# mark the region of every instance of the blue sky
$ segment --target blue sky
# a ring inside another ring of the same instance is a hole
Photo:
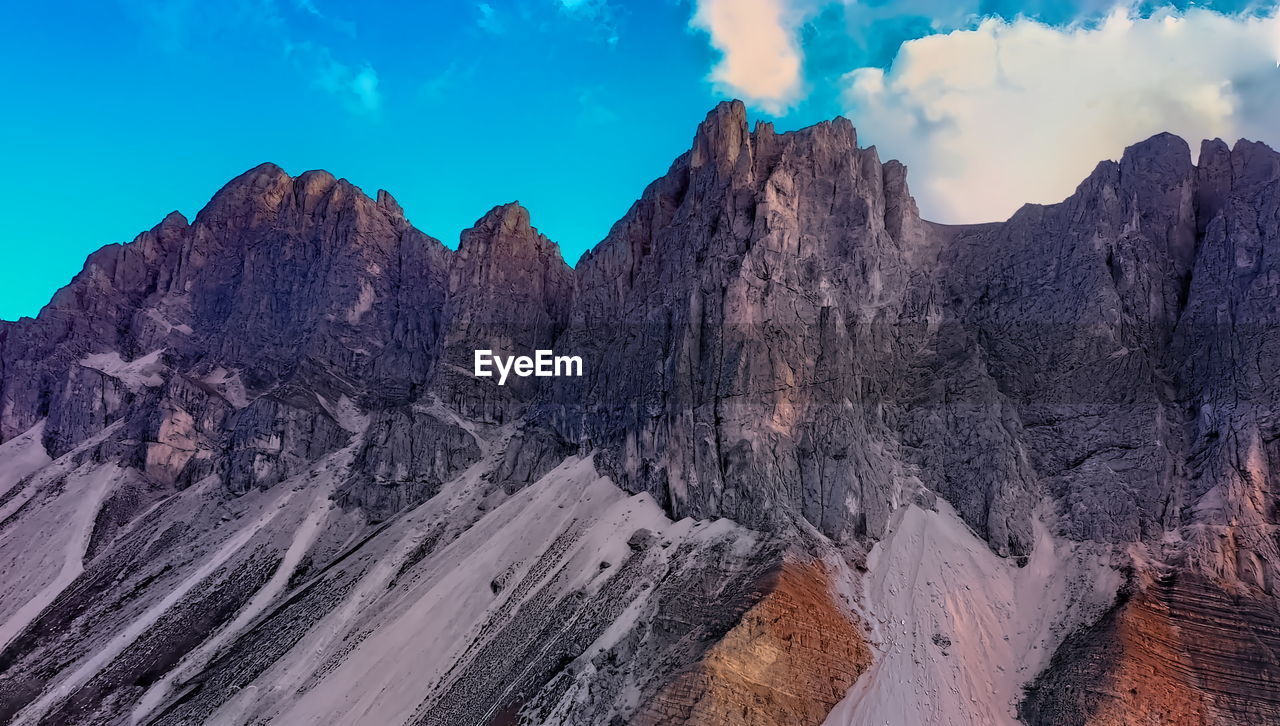
[[[0,105],[0,319],[34,314],[98,246],[130,239],[175,208],[190,217],[231,177],[265,160],[294,173],[324,167],[372,193],[382,187],[396,196],[415,225],[453,247],[460,232],[495,204],[517,199],[530,208],[535,225],[560,244],[570,263],[601,239],[646,185],[688,146],[694,126],[716,101],[733,96],[747,99],[754,115],[791,129],[844,112],[885,155],[907,159],[926,216],[957,219],[1004,215],[1011,204],[993,182],[986,198],[969,197],[973,180],[1018,166],[966,155],[993,121],[981,114],[993,101],[1017,109],[1058,84],[1102,84],[1112,90],[1078,104],[1090,108],[1080,149],[1101,158],[1167,125],[1187,134],[1267,133],[1275,124],[1275,68],[1266,51],[1280,41],[1271,7],[1215,5],[1205,11],[1083,2],[986,2],[787,0],[453,0],[377,4],[313,0],[101,0],[97,2],[4,3],[0,34],[5,102]],[[1167,53],[1209,70],[1190,80],[1198,92],[1169,96],[1170,76],[1144,70],[1115,81],[1115,64],[1143,65],[1144,55]],[[1078,173],[1071,160],[1042,159],[1034,172],[1052,198]],[[1058,59],[1098,48],[1107,64],[1080,71],[1100,78],[1063,78]],[[992,65],[983,48],[995,48],[1002,69],[1023,68],[1022,82],[948,73]],[[1003,112],[995,121],[1022,125],[1031,149],[1043,120]],[[1017,49],[1047,45],[1059,54],[1048,64]],[[921,170],[947,183],[920,184]],[[1011,189],[1029,189],[1025,179],[1013,178]],[[1229,93],[1204,101],[1226,82]],[[1125,99],[1140,97],[1138,114]]]

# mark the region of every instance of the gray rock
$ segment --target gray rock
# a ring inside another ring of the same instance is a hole
[[[649,494],[672,518],[726,519],[757,532],[746,553],[675,546],[638,527],[594,574],[608,584],[588,592],[555,553],[586,525],[564,530],[531,571],[484,578],[489,598],[524,591],[543,610],[574,614],[561,620],[503,611],[433,692],[436,722],[478,717],[477,694],[532,717],[564,707],[564,693],[596,692],[598,700],[574,704],[584,723],[623,711],[632,686],[651,694],[725,632],[752,601],[751,584],[786,553],[837,550],[858,564],[901,506],[950,504],[996,554],[1022,559],[1033,550],[1036,507],[1059,537],[1151,551],[1155,567],[1202,577],[1272,607],[1280,555],[1275,539],[1274,472],[1280,453],[1280,155],[1261,144],[1204,142],[1196,164],[1183,140],[1160,134],[1099,165],[1071,197],[1056,205],[1027,205],[1005,223],[944,227],[920,219],[903,166],[861,146],[845,118],[780,135],[766,122],[749,131],[744,106],[733,101],[709,113],[691,146],[573,270],[517,203],[494,208],[465,233],[456,253],[412,227],[386,191],[374,198],[323,171],[292,177],[268,163],[233,179],[190,223],[175,213],[131,243],[102,248],[36,318],[0,323],[0,444],[39,426],[50,463],[0,495],[0,538],[98,464],[121,467],[90,521],[84,571],[0,653],[0,715],[13,716],[101,643],[85,633],[116,633],[179,585],[284,489],[340,504],[315,534],[299,512],[288,529],[263,528],[129,648],[55,704],[48,717],[117,722],[152,683],[246,607],[300,532],[315,539],[267,610],[199,673],[204,682],[157,719],[206,718],[356,592],[392,609],[362,587],[373,572],[384,595],[443,572],[436,555],[550,475],[570,456],[593,454],[597,468],[628,492]],[[584,358],[582,378],[475,379],[470,368],[477,347],[508,355],[547,349]],[[577,657],[641,599],[648,619],[590,658]],[[1071,652],[1097,654],[1096,642],[1073,642],[1054,667],[1072,675]]]

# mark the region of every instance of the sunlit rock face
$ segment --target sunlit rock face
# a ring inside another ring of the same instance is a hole
[[[1247,592],[1229,592],[1221,584],[1195,575],[1170,576],[1126,598],[1097,623],[1068,638],[1049,669],[1034,685],[1020,712],[1030,724],[1093,724],[1176,723],[1181,724],[1270,723],[1280,719],[1280,693],[1273,676],[1277,664],[1274,652],[1280,641],[1280,620],[1268,601]]]
[[[1194,161],[1185,141],[1161,134],[1102,164],[1061,204],[1024,207],[1005,223],[943,227],[920,219],[902,166],[863,146],[845,118],[781,135],[728,102],[708,114],[691,146],[574,269],[515,202],[494,208],[465,233],[456,252],[413,228],[389,193],[371,196],[323,171],[293,176],[268,163],[235,178],[190,222],[174,213],[130,244],[103,247],[37,317],[0,326],[0,720],[16,723],[816,724],[821,723],[1229,723],[1275,720],[1276,542],[1275,484],[1280,428],[1280,155],[1260,144],[1205,142]],[[471,367],[476,349],[513,357],[544,349],[583,358],[582,376],[478,378]]]
[[[871,653],[861,629],[833,598],[834,587],[823,567],[810,563],[786,562],[763,582],[763,596],[720,641],[710,648],[698,662],[680,672],[640,709],[632,722],[638,724],[742,724],[779,725],[821,722],[870,664]]]

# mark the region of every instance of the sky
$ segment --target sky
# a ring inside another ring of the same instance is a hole
[[[230,178],[266,160],[295,173],[324,168],[371,193],[390,190],[416,227],[453,247],[460,233],[494,205],[518,199],[571,263],[602,239],[645,187],[688,147],[696,124],[719,99],[742,98],[753,116],[789,130],[843,114],[858,127],[860,141],[908,164],[909,181],[925,218],[954,223],[1004,219],[1024,202],[1060,201],[1102,159],[1118,157],[1125,146],[1166,129],[1190,139],[1246,137],[1280,145],[1280,20],[1274,3],[1118,4],[1096,0],[547,0],[426,0],[376,3],[329,0],[99,0],[81,2],[0,0],[0,320],[35,314],[82,266],[86,254],[105,244],[128,241],[175,209],[191,218]]]

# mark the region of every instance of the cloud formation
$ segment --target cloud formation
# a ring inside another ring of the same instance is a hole
[[[792,110],[815,88],[825,90],[826,64],[838,58],[846,62],[839,73],[863,66],[887,66],[903,42],[927,35],[974,27],[984,16],[1025,17],[1060,24],[1086,18],[1101,18],[1118,0],[693,0],[694,12],[690,25],[709,34],[712,46],[722,53],[710,76],[720,92],[738,97],[755,107],[779,116]],[[606,0],[555,0],[567,10],[606,4]],[[1203,0],[1204,4],[1243,3],[1253,0]]]
[[[226,0],[220,3],[204,3],[193,0],[120,0],[124,9],[136,17],[163,49],[175,55],[188,56],[193,54],[226,52],[227,38],[236,38],[241,46],[266,50],[273,59],[280,56],[315,87],[338,97],[350,111],[375,117],[382,109],[382,96],[378,87],[378,73],[368,61],[359,65],[339,59],[324,38],[337,35],[349,40],[357,35],[354,24],[323,12],[313,0]]]
[[[802,57],[796,32],[811,9],[807,3],[793,0],[699,0],[691,25],[709,33],[711,45],[722,53],[722,58],[712,70],[710,78],[718,88],[774,115],[782,114],[803,96]]]
[[[606,0],[555,0],[562,12],[572,18],[589,22],[593,24],[600,38],[610,45],[615,45],[619,42],[618,25],[613,6]]]
[[[903,43],[889,71],[869,66],[848,73],[845,100],[862,138],[880,145],[886,155],[901,158],[912,168],[912,186],[925,214],[944,223],[1004,219],[1023,202],[1053,203],[1067,196],[1100,159],[1117,158],[1125,146],[1165,130],[1178,134],[1195,146],[1200,139],[1248,137],[1276,143],[1280,103],[1280,18],[1275,14],[1228,15],[1202,9],[1158,11],[1147,18],[1119,8],[1099,23],[1055,27],[1026,19],[986,19],[975,29],[929,36]]]
[[[294,44],[286,42],[286,54],[300,73],[306,75],[316,87],[336,96],[353,112],[373,116],[379,115],[382,107],[382,97],[378,87],[378,75],[373,66],[366,64],[358,68],[336,60],[328,47],[307,42]]]

